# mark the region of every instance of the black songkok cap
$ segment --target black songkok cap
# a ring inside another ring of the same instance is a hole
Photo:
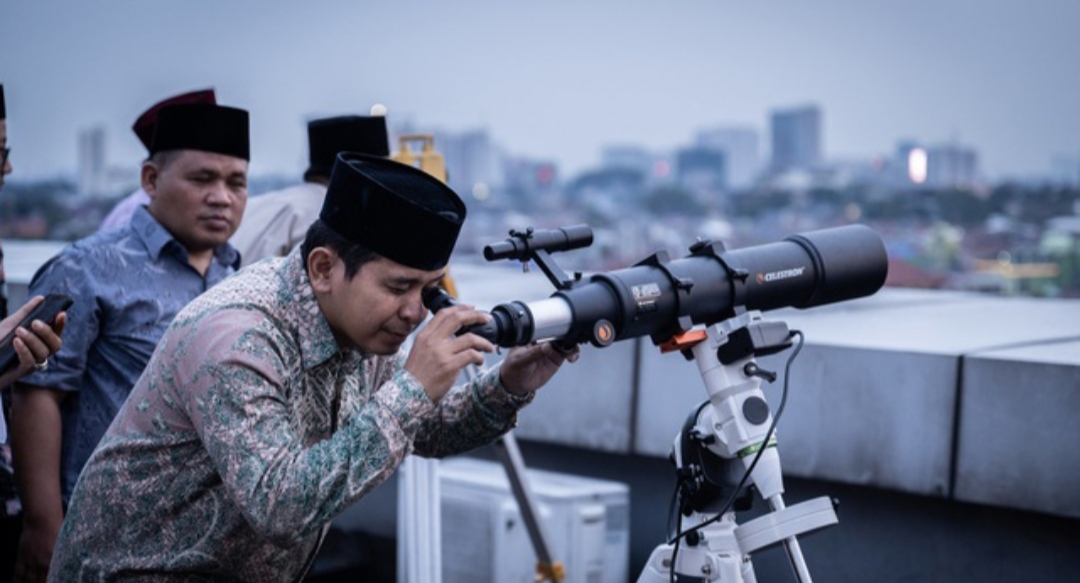
[[[340,235],[402,265],[428,271],[440,269],[448,263],[466,214],[465,204],[448,186],[423,170],[384,158],[342,151],[337,157],[319,219]]]
[[[6,120],[6,109],[4,97],[3,85],[0,83],[0,120]]]
[[[196,103],[216,104],[216,96],[213,89],[207,89],[184,93],[168,98],[155,104],[142,113],[134,123],[132,129],[148,151],[152,149],[152,141],[158,113],[161,109],[173,105]]]
[[[305,175],[329,176],[339,152],[353,152],[372,156],[385,157],[390,154],[388,135],[385,116],[342,116],[311,121],[308,125],[308,133],[310,165]]]
[[[164,151],[175,150],[196,150],[226,155],[249,160],[249,130],[248,111],[240,109],[210,104],[181,104],[162,108],[159,112],[150,151],[151,155]]]

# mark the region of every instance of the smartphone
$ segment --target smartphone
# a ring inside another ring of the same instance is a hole
[[[51,326],[57,315],[72,305],[73,299],[65,294],[48,294],[43,301],[34,308],[27,316],[0,341],[0,374],[4,374],[18,364],[18,355],[13,346],[16,331],[20,326],[29,329],[31,322],[35,320],[41,320]]]

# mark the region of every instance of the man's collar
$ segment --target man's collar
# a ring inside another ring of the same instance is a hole
[[[131,217],[130,226],[136,235],[141,240],[154,261],[158,261],[165,249],[171,244],[182,250],[186,260],[187,251],[180,242],[175,239],[170,232],[151,215],[146,206],[139,205]],[[225,243],[214,248],[213,253],[214,257],[220,264],[235,269],[239,269],[240,259],[239,252],[229,244]]]
[[[157,261],[165,248],[174,238],[149,212],[146,206],[139,205],[135,210],[130,220],[129,224],[136,235],[143,243],[153,260]]]
[[[321,311],[298,247],[285,257],[281,275],[286,284],[291,290],[292,304],[292,312],[298,332],[303,368],[310,369],[325,362],[340,352],[349,352],[341,350],[325,316]]]

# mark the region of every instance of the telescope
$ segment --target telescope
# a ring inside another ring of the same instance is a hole
[[[458,334],[475,333],[502,347],[511,347],[546,341],[567,349],[586,342],[601,348],[619,340],[648,336],[665,352],[678,351],[697,363],[708,398],[689,415],[673,444],[671,458],[676,467],[679,522],[674,538],[654,549],[637,583],[676,581],[747,583],[757,581],[749,554],[782,543],[798,582],[813,583],[797,537],[837,523],[833,501],[824,496],[787,507],[774,431],[786,401],[789,374],[785,374],[783,396],[774,416],[765,399],[760,384],[775,382],[777,374],[759,367],[754,358],[789,349],[793,335],[801,338],[788,361],[788,368],[802,345],[802,332],[789,330],[784,322],[766,321],[760,312],[784,307],[809,308],[871,295],[883,286],[887,273],[887,257],[882,239],[866,225],[851,225],[793,235],[779,242],[729,251],[720,243],[702,240],[690,246],[688,256],[675,260],[660,251],[627,268],[584,277],[580,272],[568,277],[552,259],[551,253],[589,246],[593,239],[590,227],[578,225],[556,229],[511,231],[508,239],[484,248],[485,259],[534,261],[558,290],[547,299],[531,302],[512,301],[494,306],[486,323],[461,329]],[[749,499],[746,488],[752,485],[772,511],[740,525],[735,521],[736,501]],[[455,302],[444,290],[434,288],[424,291],[424,304],[434,312]]]
[[[487,323],[465,328],[460,333],[475,333],[501,347],[511,347],[552,340],[567,347],[587,342],[602,348],[616,341],[648,335],[658,346],[669,346],[696,325],[713,325],[748,310],[764,311],[786,307],[808,308],[871,295],[883,286],[887,273],[887,255],[880,235],[864,225],[851,225],[797,234],[778,242],[729,251],[719,242],[699,241],[690,246],[688,256],[673,260],[662,250],[627,268],[584,277],[579,272],[570,277],[559,268],[549,253],[585,247],[593,242],[592,230],[586,224],[555,229],[511,231],[507,240],[484,247],[484,257],[490,261],[505,259],[536,262],[557,290],[550,298],[532,302],[513,301],[495,306]],[[425,291],[424,304],[434,312],[454,302],[446,292],[436,288]]]

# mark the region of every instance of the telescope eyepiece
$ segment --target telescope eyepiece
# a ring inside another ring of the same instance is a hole
[[[510,347],[524,345],[532,341],[533,326],[531,310],[522,302],[512,302],[496,306],[489,314],[489,320],[484,323],[464,327],[456,332],[458,336],[469,333],[476,334],[499,346]],[[441,310],[459,304],[444,288],[436,286],[422,291],[422,302],[434,314]]]
[[[440,286],[427,288],[422,291],[422,300],[425,307],[433,313],[435,313],[444,308],[455,305],[457,302],[445,289]]]

